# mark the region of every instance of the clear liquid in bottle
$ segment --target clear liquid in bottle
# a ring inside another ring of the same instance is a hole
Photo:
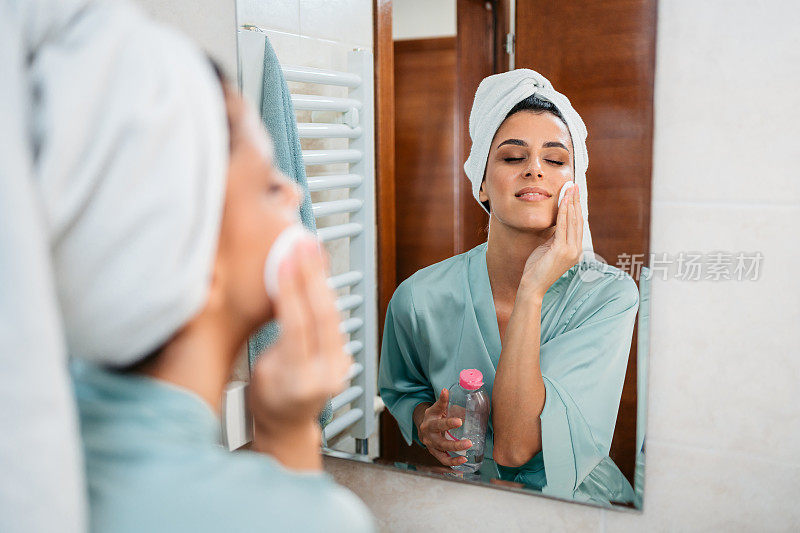
[[[462,425],[445,432],[445,437],[449,440],[469,439],[473,445],[468,449],[448,453],[452,456],[465,456],[468,460],[463,464],[451,467],[455,470],[472,473],[479,469],[484,459],[485,437],[487,431],[490,408],[490,403],[488,395],[483,385],[483,375],[478,369],[465,369],[460,372],[458,382],[449,389],[448,418],[458,418],[462,419]]]

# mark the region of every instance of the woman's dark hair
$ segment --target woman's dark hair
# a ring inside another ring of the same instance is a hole
[[[505,119],[520,111],[531,111],[537,113],[541,113],[548,112],[553,114],[566,124],[566,120],[556,106],[551,102],[541,98],[534,94],[517,103],[509,112],[506,116]]]
[[[226,83],[228,81],[226,76],[220,64],[214,59],[210,56],[206,54],[206,59],[210,64],[219,82],[222,84]]]
[[[224,93],[228,90],[228,78],[225,74],[220,64],[210,56],[206,54],[206,58],[210,64],[219,83]],[[231,118],[226,112],[227,118],[227,123],[229,138],[229,150],[232,150],[233,146],[233,128],[231,122]]]
[[[566,121],[565,119],[557,107],[551,101],[538,97],[535,93],[519,102],[509,111],[504,120],[521,111],[530,111],[536,113],[550,113],[559,118],[566,126]],[[482,203],[488,212],[490,208],[488,200]]]

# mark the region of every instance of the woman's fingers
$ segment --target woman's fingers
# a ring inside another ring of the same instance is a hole
[[[569,245],[574,229],[574,206],[575,188],[574,186],[570,188],[569,194],[570,196],[568,200],[566,221],[565,230],[565,242]]]
[[[344,379],[352,363],[352,358],[344,350],[344,338],[339,329],[340,315],[335,305],[335,295],[327,284],[324,259],[315,243],[309,242],[301,244],[299,252],[303,258],[304,302],[313,331],[310,346],[310,356],[315,359],[316,367],[328,386],[326,392],[333,394],[337,393],[345,387]]]
[[[301,280],[301,285],[302,305],[308,321],[311,325],[309,339],[309,355],[316,355],[320,353],[319,331],[319,323],[315,308],[321,304],[317,300],[319,295],[314,294],[314,273],[315,269],[314,264],[315,259],[309,243],[304,241],[296,246],[294,250],[295,257],[297,257]]]
[[[429,452],[442,464],[446,466],[454,466],[462,463],[467,459],[464,457],[458,457],[452,458],[445,452],[432,448],[428,448]]]
[[[566,242],[565,232],[566,230],[566,220],[569,202],[569,196],[572,191],[571,187],[565,194],[565,196],[558,208],[555,233],[554,234],[554,243],[559,243]]]
[[[462,425],[461,419],[457,418],[442,418],[430,420],[428,428],[429,431],[439,433],[458,427]]]
[[[468,439],[452,440],[448,439],[442,434],[438,434],[432,439],[435,448],[444,451],[462,451],[468,449],[472,446],[472,442]]]
[[[583,217],[582,210],[580,204],[580,191],[576,184],[575,199],[576,206],[575,215],[575,225],[576,245],[579,250],[579,254],[582,248],[583,226]]]
[[[438,450],[434,448],[428,448],[429,452],[442,464],[448,466],[456,466],[465,463],[467,459],[463,456],[451,457],[445,452]]]
[[[326,355],[340,359],[343,355],[344,338],[339,329],[340,315],[335,305],[335,296],[332,290],[327,286],[323,257],[314,244],[309,242],[304,250],[307,260],[305,267],[305,274],[307,289],[307,299],[317,335],[316,339],[315,354]]]
[[[303,358],[308,357],[310,348],[309,339],[312,333],[309,329],[309,321],[303,303],[303,295],[301,291],[300,282],[301,272],[295,255],[282,262],[279,271],[279,296],[277,304],[277,316],[281,326],[283,338],[294,353]]]
[[[573,248],[576,242],[577,222],[576,211],[579,207],[576,208],[577,186],[573,186],[570,190],[568,217],[567,216],[568,224],[567,222],[566,241],[568,247]]]
[[[431,405],[427,410],[433,414],[441,415],[446,413],[449,401],[449,391],[445,388],[443,388],[436,402]]]

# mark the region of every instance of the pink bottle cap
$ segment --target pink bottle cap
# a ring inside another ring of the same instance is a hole
[[[463,388],[469,390],[476,390],[483,386],[483,375],[478,369],[465,369],[460,372],[459,377],[459,385]]]

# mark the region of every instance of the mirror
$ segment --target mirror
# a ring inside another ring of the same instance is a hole
[[[655,22],[655,5],[636,1],[610,10],[595,1],[575,6],[528,0],[479,3],[393,0],[393,112],[389,121],[380,96],[373,108],[373,68],[380,85],[387,50],[373,55],[385,42],[371,38],[387,31],[387,13],[324,13],[304,27],[275,1],[237,0],[240,86],[247,96],[264,110],[269,72],[282,71],[292,98],[315,228],[331,258],[331,283],[337,290],[348,346],[355,359],[350,383],[325,415],[325,453],[402,471],[610,507],[641,508],[645,450],[646,379],[649,323],[649,222]],[[476,200],[463,166],[470,154],[469,115],[478,82],[491,73],[530,67],[545,76],[572,104],[588,130],[587,151],[591,155],[581,199],[588,193],[589,225],[581,223],[587,208],[576,201],[569,233],[566,206],[561,224],[564,234],[583,242],[584,257],[556,260],[549,239],[555,232],[561,186],[578,178],[581,156],[575,121],[560,99],[531,102],[505,117],[486,139],[488,161]],[[375,135],[394,135],[394,169],[374,168]],[[389,183],[394,191],[393,218],[375,192]],[[269,62],[272,48],[280,65]]]

